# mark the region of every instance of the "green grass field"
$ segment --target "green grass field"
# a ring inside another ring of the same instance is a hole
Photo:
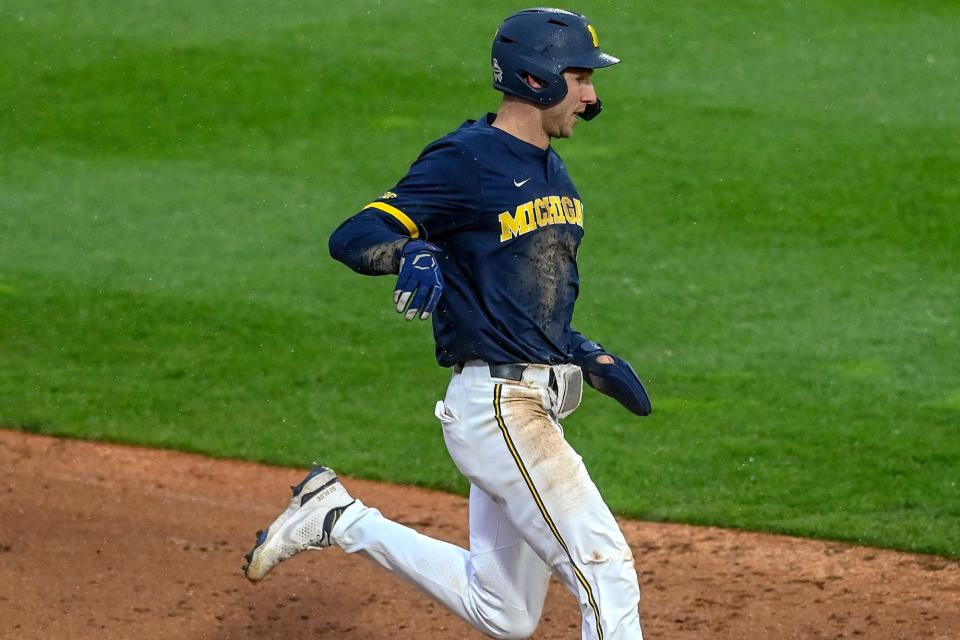
[[[625,61],[595,77],[606,112],[558,145],[587,204],[577,327],[630,359],[649,383],[655,416],[640,421],[590,389],[566,431],[616,511],[641,518],[769,530],[960,557],[960,109],[960,7],[954,1],[874,2],[584,2],[605,48]],[[432,409],[449,376],[434,364],[430,327],[403,323],[390,307],[392,279],[359,277],[327,257],[326,239],[336,224],[398,180],[424,144],[498,104],[487,68],[490,39],[498,22],[520,6],[504,2],[138,2],[48,0],[0,5],[0,425],[51,434],[145,444],[299,466],[318,458],[348,474],[457,491],[467,488],[447,457]]]

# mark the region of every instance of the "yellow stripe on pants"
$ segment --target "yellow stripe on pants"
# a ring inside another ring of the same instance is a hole
[[[509,450],[523,478],[548,526],[567,556],[573,569],[578,581],[587,593],[588,601],[594,612],[597,627],[598,639],[603,640],[604,636],[598,606],[595,601],[592,589],[579,567],[575,563],[568,547],[553,520],[549,514],[537,489],[517,450],[503,418],[500,404],[502,384],[495,384],[494,403],[495,416],[500,430],[503,435]]]

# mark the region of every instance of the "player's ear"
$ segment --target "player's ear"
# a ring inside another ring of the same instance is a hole
[[[529,73],[525,75],[525,80],[528,85],[532,88],[538,90],[543,88],[547,85],[542,81]]]

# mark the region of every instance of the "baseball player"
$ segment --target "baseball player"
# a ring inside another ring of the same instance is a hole
[[[243,570],[250,580],[261,580],[276,564],[303,550],[333,546],[365,556],[418,587],[485,634],[497,638],[528,638],[538,625],[551,573],[556,574],[578,599],[582,613],[582,638],[605,640],[642,638],[638,609],[639,587],[631,549],[576,451],[566,442],[560,421],[579,405],[583,379],[639,416],[649,414],[652,406],[640,381],[630,365],[570,326],[579,285],[576,257],[588,211],[550,140],[570,137],[579,121],[594,119],[602,109],[592,82],[594,70],[620,62],[601,50],[596,30],[583,15],[556,9],[528,9],[509,16],[496,33],[492,50],[493,85],[505,95],[497,113],[472,121],[426,147],[401,181],[340,226],[329,239],[332,256],[363,275],[397,274],[393,303],[406,320],[433,318],[437,361],[453,371],[446,395],[435,408],[451,458],[470,483],[470,550],[425,536],[388,519],[349,494],[332,470],[317,466],[294,489],[288,508],[259,536]]]

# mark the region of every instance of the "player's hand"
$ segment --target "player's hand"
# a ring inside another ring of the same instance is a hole
[[[441,250],[432,244],[418,240],[410,240],[402,248],[398,279],[394,293],[394,302],[397,312],[404,313],[405,320],[411,320],[418,315],[421,320],[428,318],[435,308],[443,291],[444,284],[436,254]]]
[[[648,416],[652,411],[652,405],[642,383],[631,365],[620,357],[608,352],[601,345],[588,340],[578,346],[574,354],[574,362],[580,366],[588,383],[597,390],[615,399],[628,410],[639,416]]]

